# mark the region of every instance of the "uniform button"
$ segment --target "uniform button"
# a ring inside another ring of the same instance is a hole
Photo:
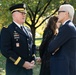
[[[29,47],[29,44],[28,45]]]
[[[30,52],[30,49],[29,50]]]

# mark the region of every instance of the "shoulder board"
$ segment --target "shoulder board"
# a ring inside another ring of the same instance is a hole
[[[7,26],[3,26],[3,29],[9,28]]]
[[[9,28],[7,26],[3,26],[3,28]]]

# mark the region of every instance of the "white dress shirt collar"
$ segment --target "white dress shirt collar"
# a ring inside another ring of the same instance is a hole
[[[67,21],[71,20],[69,19],[65,21],[62,25],[64,25]]]
[[[17,22],[13,21],[19,28],[22,26],[24,26],[17,23]]]

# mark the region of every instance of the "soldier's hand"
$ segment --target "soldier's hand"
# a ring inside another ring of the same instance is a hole
[[[23,65],[24,68],[28,69],[32,69],[34,66],[35,65],[27,61],[25,61],[25,63]]]
[[[31,64],[35,65],[35,61],[33,60],[32,59]]]

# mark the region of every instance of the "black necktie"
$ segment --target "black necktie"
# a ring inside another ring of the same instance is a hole
[[[21,25],[20,29],[23,31],[23,27]]]
[[[22,26],[20,27],[23,32],[27,34],[25,35],[28,35],[28,33],[26,29]]]

